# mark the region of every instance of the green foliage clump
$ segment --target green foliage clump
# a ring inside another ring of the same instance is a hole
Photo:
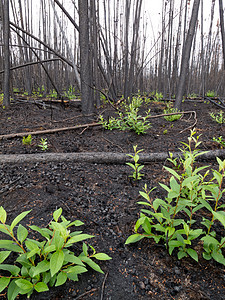
[[[221,124],[225,123],[225,120],[224,113],[225,112],[221,111],[217,114],[214,114],[212,111],[210,114],[211,118],[216,122],[220,124]]]
[[[176,114],[172,115],[164,116],[164,120],[165,119],[168,121],[172,122],[180,119],[182,115],[180,114]],[[164,114],[167,114],[179,112],[179,110],[175,108],[171,107],[171,104],[168,104],[166,109],[164,109]]]
[[[213,91],[209,90],[208,90],[206,94],[207,97],[211,97],[212,98],[216,96],[216,92],[212,90]]]
[[[30,135],[29,134],[26,138],[25,135],[22,139],[22,144],[25,145],[31,145],[32,141],[32,136]]]
[[[76,98],[76,91],[75,87],[74,87],[71,85],[70,85],[68,90],[69,91],[65,92],[65,96],[69,99],[71,100]]]
[[[117,129],[122,131],[126,130],[130,130],[135,131],[138,135],[146,133],[146,132],[150,127],[151,129],[151,125],[147,120],[150,115],[150,110],[148,110],[148,111],[144,117],[138,114],[141,106],[143,102],[143,100],[140,96],[138,97],[133,97],[131,101],[129,103],[125,102],[123,104],[123,112],[118,110],[116,118],[112,117],[110,117],[108,121],[104,120],[103,116],[100,115],[100,122],[99,122],[103,127],[104,128],[108,130],[112,130]]]
[[[220,146],[222,148],[224,148],[225,146],[225,141],[224,141],[222,136],[221,136],[217,138],[215,137],[213,137],[213,141],[217,142]]]
[[[138,150],[137,149],[137,145],[135,146],[133,146],[134,151],[134,155],[128,154],[127,155],[131,157],[133,159],[134,163],[125,163],[129,166],[134,170],[133,174],[128,177],[130,177],[134,179],[136,182],[136,180],[140,180],[142,176],[145,176],[139,172],[143,169],[144,165],[141,165],[137,162],[139,161],[139,157],[138,153],[142,152],[143,150],[144,149]]]
[[[145,200],[137,203],[148,208],[141,210],[140,217],[137,221],[134,229],[135,233],[126,239],[126,244],[137,242],[144,238],[153,239],[156,243],[163,242],[171,255],[176,248],[178,259],[189,256],[196,261],[198,261],[198,253],[195,248],[197,244],[203,242],[203,249],[202,254],[203,258],[208,260],[213,259],[221,264],[225,265],[225,258],[222,251],[225,246],[225,237],[219,237],[214,226],[215,220],[220,222],[221,227],[225,227],[225,214],[224,210],[225,204],[222,204],[222,198],[225,191],[222,187],[225,175],[225,162],[217,158],[219,169],[210,171],[209,166],[195,167],[196,158],[204,153],[197,148],[201,143],[194,136],[195,132],[192,130],[188,145],[185,142],[182,150],[183,158],[180,158],[180,173],[169,167],[163,167],[171,174],[169,186],[160,183],[160,186],[166,191],[167,195],[164,199],[157,198],[153,201],[150,197],[150,192],[145,184],[144,190],[139,193]],[[170,161],[177,167],[177,161],[170,157]],[[212,179],[206,180],[210,172],[212,175]],[[200,214],[204,210],[208,211],[208,214]],[[200,224],[196,222],[201,218]],[[194,142],[194,150],[191,149]]]
[[[53,219],[46,228],[40,228],[33,225],[28,227],[42,237],[43,241],[28,238],[28,230],[23,225],[19,224],[26,216],[31,211],[25,211],[17,216],[10,225],[6,225],[7,214],[3,207],[0,207],[0,231],[7,235],[11,239],[0,240],[0,248],[4,249],[0,254],[0,268],[1,272],[0,283],[0,292],[4,291],[7,287],[7,299],[14,300],[20,294],[25,295],[29,298],[34,291],[39,292],[48,291],[50,287],[63,285],[67,280],[79,281],[77,276],[88,271],[86,265],[103,274],[103,272],[97,263],[92,259],[103,260],[108,260],[112,258],[103,253],[96,253],[95,249],[91,246],[83,243],[82,252],[78,255],[69,249],[79,242],[94,237],[91,235],[82,233],[82,231],[76,231],[70,232],[71,226],[80,226],[84,224],[78,220],[71,222],[62,216],[62,209],[60,208],[53,213]],[[13,264],[5,263],[10,254],[17,257]],[[89,248],[91,248],[92,254],[89,254]]]

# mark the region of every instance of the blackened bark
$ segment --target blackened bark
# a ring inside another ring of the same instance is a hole
[[[80,54],[80,64],[81,86],[82,109],[82,114],[87,115],[93,113],[94,109],[93,95],[92,80],[92,67],[90,59],[90,48],[89,41],[90,43],[89,34],[89,20],[88,16],[89,2],[88,0],[78,0],[79,18],[79,32]]]
[[[188,32],[186,38],[184,48],[182,55],[181,68],[179,81],[176,95],[175,108],[176,108],[180,110],[185,88],[186,76],[188,70],[190,57],[191,49],[194,35],[196,27],[198,15],[199,8],[200,4],[200,0],[194,0],[191,18]]]
[[[219,4],[220,18],[220,24],[221,30],[222,40],[223,52],[224,66],[224,70],[225,68],[225,36],[224,23],[224,19],[223,4],[223,0],[219,0]]]
[[[10,58],[9,39],[9,0],[4,0],[4,14],[3,21],[4,27],[3,25],[4,39],[4,91],[3,106],[7,107],[10,106]]]

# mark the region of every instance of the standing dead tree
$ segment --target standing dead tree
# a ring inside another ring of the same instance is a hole
[[[81,86],[82,109],[83,115],[88,115],[94,112],[94,108],[92,81],[93,78],[92,73],[92,67],[90,59],[89,42],[90,42],[89,35],[89,0],[78,0],[79,18],[79,32],[80,54],[80,64]]]
[[[6,108],[7,107],[10,105],[10,58],[9,39],[10,32],[9,25],[9,0],[4,0],[3,5],[3,25],[4,45],[4,93],[3,104]]]
[[[224,67],[225,69],[225,36],[224,21],[224,17],[223,4],[223,0],[219,0],[219,4],[220,18],[220,23],[221,31],[222,41],[223,51]]]
[[[192,43],[195,32],[197,21],[200,3],[200,0],[194,0],[191,18],[188,31],[185,42],[182,55],[181,68],[178,86],[176,95],[175,108],[179,109],[180,111],[185,88],[185,86],[186,76],[189,64]]]

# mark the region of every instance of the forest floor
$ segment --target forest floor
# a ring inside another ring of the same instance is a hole
[[[32,295],[32,299],[103,299],[107,300],[168,299],[225,299],[225,276],[224,267],[214,261],[207,261],[200,257],[198,263],[190,258],[178,260],[175,254],[170,256],[164,246],[145,239],[132,245],[125,245],[126,238],[132,234],[134,225],[140,212],[140,206],[136,202],[141,199],[139,193],[146,183],[149,188],[158,187],[152,193],[152,197],[163,197],[163,192],[158,183],[169,183],[169,175],[163,168],[167,161],[147,163],[142,170],[143,178],[136,183],[128,176],[132,173],[130,167],[124,164],[99,164],[95,163],[55,162],[0,163],[0,204],[8,213],[9,222],[23,211],[33,209],[25,219],[27,225],[34,224],[38,226],[46,226],[52,218],[52,214],[55,209],[62,207],[64,216],[70,220],[80,220],[85,223],[82,227],[83,232],[96,236],[90,242],[98,252],[106,252],[113,260],[99,262],[105,274],[101,274],[91,270],[79,277],[79,282],[68,282],[63,286],[52,288],[49,292]],[[127,153],[133,153],[133,145],[138,145],[138,149],[143,149],[143,153],[173,152],[178,150],[181,146],[180,142],[186,142],[191,130],[185,130],[195,122],[189,115],[184,115],[182,119],[171,123],[162,118],[151,119],[152,126],[145,135],[138,135],[133,132],[125,132],[104,130],[101,126],[85,128],[51,134],[33,135],[32,144],[28,146],[22,144],[22,137],[0,140],[0,154],[20,154],[43,153],[39,146],[41,138],[47,138],[48,146],[48,153],[112,152]],[[38,105],[26,103],[15,103],[7,110],[0,108],[0,135],[67,127],[84,124],[88,121],[82,117],[80,108],[71,103],[65,108],[55,104],[52,109],[48,107],[44,109]],[[214,104],[195,101],[183,103],[183,110],[192,110],[196,111],[197,120],[196,129],[202,143],[200,147],[204,150],[218,149],[218,145],[212,141],[213,137],[225,136],[225,128],[211,119],[208,112],[219,112],[218,108]],[[162,102],[152,102],[148,104],[153,115],[162,113],[166,105]],[[103,107],[98,111],[110,115],[114,113],[112,108]],[[200,163],[217,169],[217,164],[214,160]]]

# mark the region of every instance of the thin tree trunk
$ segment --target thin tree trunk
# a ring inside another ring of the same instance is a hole
[[[190,56],[193,39],[196,27],[198,15],[199,8],[200,4],[200,0],[194,0],[191,18],[189,26],[189,28],[185,42],[185,45],[184,50],[182,54],[182,58],[180,75],[178,87],[176,95],[175,108],[179,109],[180,111],[185,88],[186,76],[188,69]]]
[[[3,16],[4,24],[4,72],[4,91],[3,106],[8,107],[10,106],[10,57],[9,40],[9,36],[10,32],[9,27],[9,0],[4,0],[4,18]]]
[[[222,37],[223,52],[224,66],[224,70],[225,68],[225,36],[224,23],[224,19],[223,4],[223,0],[219,0],[219,4],[220,18],[221,35]]]
[[[88,16],[89,2],[88,0],[78,0],[79,14],[79,28],[80,56],[80,62],[81,84],[82,106],[82,111],[84,115],[88,115],[94,112],[94,108],[93,96],[92,81],[92,76],[91,72],[92,68],[90,59],[89,48],[89,20]]]

